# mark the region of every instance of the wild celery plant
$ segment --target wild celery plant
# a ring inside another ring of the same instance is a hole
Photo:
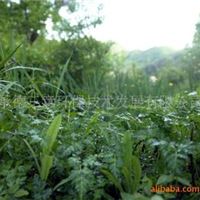
[[[46,137],[45,137],[40,156],[40,166],[37,157],[33,149],[26,139],[24,139],[24,141],[32,155],[36,164],[38,171],[42,180],[45,181],[47,180],[50,170],[53,164],[53,146],[54,146],[61,122],[62,118],[60,114],[59,113],[53,120],[48,129],[46,133]]]
[[[121,196],[123,200],[136,199],[146,199],[146,198],[139,194],[137,192],[140,182],[141,176],[142,170],[141,172],[141,167],[139,159],[135,156],[133,154],[133,144],[130,133],[126,133],[124,136],[122,144],[122,148],[121,157],[122,164],[121,171],[122,181],[119,180],[113,173],[106,169],[102,169],[101,171],[109,180],[109,181],[113,183],[116,188],[120,191]]]

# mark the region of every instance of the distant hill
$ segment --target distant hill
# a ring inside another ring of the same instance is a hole
[[[169,65],[178,65],[178,63],[180,63],[183,53],[183,51],[176,51],[170,48],[166,47],[154,47],[144,51],[135,50],[127,53],[126,64],[130,66],[132,64],[136,64],[136,66],[144,68],[147,72],[148,73],[153,73],[164,66]]]

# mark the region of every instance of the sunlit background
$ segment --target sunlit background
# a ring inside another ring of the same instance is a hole
[[[126,0],[121,1],[111,0],[102,0],[104,8],[103,11],[105,17],[102,25],[98,26],[95,30],[91,30],[91,34],[96,38],[103,41],[111,40],[116,42],[127,50],[139,49],[142,50],[157,46],[167,46],[176,49],[181,49],[188,45],[190,45],[195,31],[195,25],[199,19],[200,1],[196,0]]]

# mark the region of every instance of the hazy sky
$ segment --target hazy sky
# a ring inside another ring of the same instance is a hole
[[[168,46],[177,49],[184,48],[186,45],[191,43],[195,30],[195,24],[199,21],[200,17],[200,0],[120,0],[102,0],[104,3],[104,9],[105,19],[103,24],[99,26],[94,30],[92,30],[92,35],[98,39],[103,41],[110,40],[115,41],[127,50],[140,49],[142,50],[156,46]]]

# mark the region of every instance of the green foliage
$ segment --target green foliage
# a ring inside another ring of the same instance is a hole
[[[48,17],[52,14],[52,10],[51,8],[52,4],[47,0],[43,1],[39,1],[33,2],[29,0],[21,1],[20,0],[18,4],[16,1],[11,1],[5,0],[0,2],[1,6],[0,5],[1,11],[1,17],[0,15],[2,25],[0,31],[0,32],[4,34],[4,33],[9,32],[16,35],[16,36],[21,35],[26,37],[27,41],[31,44],[36,40],[39,34],[39,30],[41,34],[42,32],[45,27],[45,22]]]
[[[61,10],[65,10],[67,15],[74,13],[74,15],[78,15],[80,11],[80,7],[86,9],[87,2],[70,0],[66,2],[45,0],[36,2],[29,0],[11,1],[5,0],[0,2],[0,10],[1,26],[0,30],[1,38],[1,53],[0,60],[6,62],[12,55],[10,49],[14,50],[16,45],[22,42],[23,46],[16,54],[12,64],[14,67],[18,66],[36,68],[43,68],[47,73],[28,72],[29,77],[20,70],[8,73],[9,79],[15,79],[7,82],[6,92],[14,87],[14,90],[19,85],[26,89],[22,92],[17,89],[18,93],[28,92],[30,96],[38,95],[43,98],[41,94],[50,95],[55,95],[72,92],[79,91],[83,83],[81,82],[87,77],[88,73],[87,67],[91,68],[96,65],[96,68],[103,67],[105,63],[105,56],[102,56],[106,50],[108,45],[98,42],[91,38],[87,40],[83,33],[84,30],[101,23],[100,15],[99,11],[97,15],[91,16],[87,13],[77,20],[77,25],[72,25],[70,19],[65,19],[59,14]],[[62,38],[61,42],[52,38],[52,40],[47,40],[45,37],[47,36],[46,23],[52,22],[53,28],[57,35],[57,37],[66,33],[73,36],[70,41],[68,36]],[[69,71],[63,74],[62,79],[59,78],[61,74],[59,71],[63,72],[63,67],[72,54],[72,60],[69,65]],[[82,60],[85,72],[79,72],[82,67],[81,59]],[[90,74],[89,79],[94,75],[95,67]],[[27,81],[31,81],[31,85],[27,87]],[[2,47],[3,45],[8,53],[6,53]],[[97,51],[94,55],[92,54],[96,49]],[[101,64],[96,64],[98,60]],[[88,82],[87,79],[85,84],[86,86]],[[95,60],[93,62],[89,63],[91,60]],[[63,80],[67,78],[67,82]],[[88,55],[83,55],[88,52]],[[102,59],[104,63],[101,62],[101,57]],[[54,77],[52,80],[52,73]],[[91,52],[87,51],[91,49]]]
[[[16,163],[16,164],[15,168],[12,168],[13,163],[11,162],[7,162],[1,167],[1,171],[0,174],[2,178],[0,182],[1,182],[0,192],[0,196],[4,199],[15,198],[22,198],[28,195],[30,193],[26,190],[25,190],[23,185],[27,178],[26,177],[26,171],[31,167],[27,165],[23,166],[21,162]]]
[[[137,191],[140,182],[141,176],[141,168],[139,160],[136,156],[132,155],[133,149],[133,144],[131,136],[129,133],[125,134],[123,139],[122,148],[121,163],[122,161],[121,173],[124,179],[123,178],[122,182],[110,172],[108,170],[104,169],[101,170],[104,175],[108,178],[110,182],[112,182],[115,186],[120,192],[123,200],[127,199],[127,200],[131,197],[131,193],[133,196]]]
[[[3,53],[2,45],[1,48],[0,63],[0,68],[2,71],[2,68],[5,68],[6,64],[12,57],[18,49],[19,47],[20,49],[21,44],[19,45],[11,52],[7,55],[5,55],[4,51]]]
[[[199,112],[199,96],[195,93],[191,93],[164,100],[159,99],[143,99],[143,103],[133,105],[128,103],[120,106],[113,100],[107,105],[100,101],[92,104],[85,99],[81,98],[63,101],[39,106],[35,106],[20,98],[12,100],[5,97],[6,107],[3,103],[0,109],[0,154],[2,158],[0,174],[0,193],[2,198],[31,199],[51,199],[55,196],[60,199],[130,199],[158,199],[177,198],[176,194],[164,194],[156,195],[151,193],[151,187],[157,184],[186,186],[199,184],[199,139],[198,132],[200,127]],[[62,122],[61,134],[57,135],[61,120],[61,116],[58,112],[62,114]],[[183,194],[183,199],[187,199],[188,195],[192,198],[195,194]],[[41,133],[48,128],[44,135]],[[52,122],[48,121],[56,116]]]
[[[200,184],[200,150],[199,145],[200,117],[199,76],[199,24],[197,24],[193,47],[177,53],[165,48],[153,48],[144,52],[127,52],[119,50],[111,43],[104,43],[85,35],[85,31],[88,27],[95,26],[101,22],[101,17],[97,11],[97,16],[81,15],[75,23],[70,18],[71,14],[75,15],[85,10],[83,1],[73,0],[65,1],[40,1],[22,0],[18,1],[4,0],[0,2],[0,40],[0,95],[0,199],[21,199],[48,200],[81,199],[135,200],[192,199],[199,199],[199,194],[152,193],[151,188],[155,185],[195,186]],[[50,21],[60,40],[46,38],[46,21]],[[60,9],[65,10],[68,16],[64,19],[59,14]],[[160,97],[155,95],[171,95]]]
[[[125,134],[123,140],[122,148],[123,146],[122,153],[122,160],[124,164],[123,163],[122,171],[123,175],[125,178],[125,187],[127,190],[127,192],[132,194],[136,192],[141,178],[141,169],[139,159],[135,156],[132,155],[133,149],[133,144],[132,139],[130,134]]]
[[[50,125],[48,129],[46,134],[46,138],[44,139],[44,143],[42,148],[42,152],[40,156],[41,166],[40,166],[36,155],[34,151],[28,142],[24,139],[25,144],[26,144],[30,151],[34,159],[39,173],[42,180],[45,181],[47,180],[49,173],[50,170],[53,164],[53,158],[52,154],[53,148],[54,143],[55,143],[59,128],[61,124],[61,115],[57,115]]]
[[[57,115],[59,116],[56,116],[50,125],[47,131],[46,136],[44,140],[44,143],[42,148],[41,159],[41,168],[40,175],[42,180],[46,181],[49,174],[49,172],[53,164],[53,158],[52,154],[53,148],[54,143],[55,143],[59,128],[61,124],[61,115]]]
[[[105,44],[96,40],[91,37],[82,37],[84,38],[73,39],[65,41],[63,40],[54,50],[50,59],[55,57],[58,59],[50,61],[55,65],[60,65],[65,66],[70,56],[70,61],[68,65],[67,73],[62,77],[66,80],[70,80],[68,84],[66,82],[62,87],[66,90],[67,85],[72,84],[72,88],[76,88],[77,86],[81,88],[85,86],[84,90],[86,90],[91,78],[97,75],[97,89],[101,86],[99,82],[98,77],[103,77],[110,69],[110,64],[107,59],[110,46],[109,44]],[[70,83],[73,79],[74,83]],[[94,82],[92,80],[92,85]]]

